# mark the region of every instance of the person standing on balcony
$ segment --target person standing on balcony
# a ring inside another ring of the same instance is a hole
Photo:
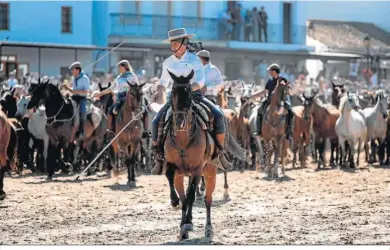
[[[166,59],[163,64],[162,74],[156,91],[161,94],[166,91],[172,79],[169,72],[173,72],[174,74],[187,76],[192,71],[194,71],[194,75],[191,81],[191,86],[193,95],[193,99],[207,106],[213,114],[215,118],[214,121],[214,138],[217,145],[222,153],[220,157],[226,157],[223,147],[224,146],[225,136],[224,115],[221,109],[216,106],[213,102],[205,98],[201,90],[205,82],[205,71],[201,60],[194,54],[188,51],[188,47],[190,44],[189,39],[193,37],[193,34],[188,34],[184,28],[181,28],[168,31],[168,39],[164,41],[170,43],[170,49],[173,55]],[[168,102],[162,107],[153,120],[152,125],[152,151],[155,153],[156,157],[154,162],[156,163],[151,171],[154,174],[160,174],[164,161],[164,152],[161,152],[160,143],[164,142],[158,142],[159,134],[159,123],[161,118],[168,110],[171,104],[171,94],[168,92]]]
[[[242,5],[238,4],[234,7],[233,8],[232,12],[233,28],[233,36],[232,40],[237,41],[241,40],[240,39],[241,27],[242,22],[241,19],[241,6]]]
[[[206,97],[209,96],[217,96],[217,93],[218,89],[222,87],[224,82],[221,74],[218,68],[211,63],[210,60],[210,52],[206,50],[202,50],[197,53],[197,55],[201,60],[204,68],[205,74],[205,84],[202,90]]]
[[[262,6],[261,9],[260,13],[259,11],[260,23],[260,27],[259,38],[260,42],[262,42],[262,38],[261,31],[265,32],[264,33],[264,36],[265,40],[263,41],[267,42],[267,33],[268,17],[267,12],[265,10],[264,6]]]
[[[258,42],[259,40],[258,41],[259,36],[260,20],[258,13],[258,11],[256,7],[254,7],[251,13],[252,17],[252,41],[254,42]]]
[[[221,20],[222,26],[221,24],[222,30],[222,40],[229,40],[232,38],[231,36],[233,28],[232,23],[232,17],[231,12],[230,10],[226,10],[228,11],[222,13]]]
[[[245,20],[245,41],[251,41],[251,36],[253,40],[253,37],[252,28],[253,22],[252,18],[253,20],[252,12],[249,10],[246,11]]]

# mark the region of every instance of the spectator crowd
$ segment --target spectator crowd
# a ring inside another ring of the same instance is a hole
[[[267,30],[268,22],[268,15],[264,7],[262,5],[259,10],[257,7],[253,7],[253,9],[244,10],[241,4],[231,0],[226,12],[222,13],[222,18],[221,18],[223,29],[223,39],[226,40],[242,41],[259,42],[268,42]]]

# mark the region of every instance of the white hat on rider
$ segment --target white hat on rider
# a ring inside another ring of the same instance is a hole
[[[77,68],[81,68],[81,63],[77,61],[73,63],[69,66],[69,68],[70,70],[77,67]]]
[[[168,43],[175,40],[183,38],[189,38],[189,39],[195,36],[195,34],[187,34],[187,32],[185,28],[177,28],[179,29],[170,30],[168,33],[168,39],[167,39],[162,42]]]
[[[200,51],[196,54],[197,56],[206,58],[210,58],[210,52],[206,50],[202,50]]]

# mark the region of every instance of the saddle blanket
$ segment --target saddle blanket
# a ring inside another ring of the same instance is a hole
[[[103,115],[103,111],[92,104],[90,100],[87,100],[87,116],[91,114],[91,117],[92,123],[95,129],[98,127],[101,121]],[[79,106],[77,102],[73,100],[71,100],[74,109],[75,115],[75,124],[79,124],[80,117],[79,112]]]
[[[194,102],[192,103],[193,109],[193,111],[197,110],[197,115],[195,115],[196,118],[198,123],[203,130],[208,130],[210,126],[212,126],[211,122],[209,122],[213,119],[211,111],[204,105],[200,103],[196,103]],[[167,112],[165,118],[165,123],[167,123],[173,113],[172,107],[170,107]]]

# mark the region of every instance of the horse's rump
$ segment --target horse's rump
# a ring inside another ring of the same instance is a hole
[[[0,135],[1,133],[0,142],[0,167],[6,167],[8,157],[7,156],[7,149],[10,141],[11,131],[11,127],[7,117],[6,116],[1,110],[0,113]]]

